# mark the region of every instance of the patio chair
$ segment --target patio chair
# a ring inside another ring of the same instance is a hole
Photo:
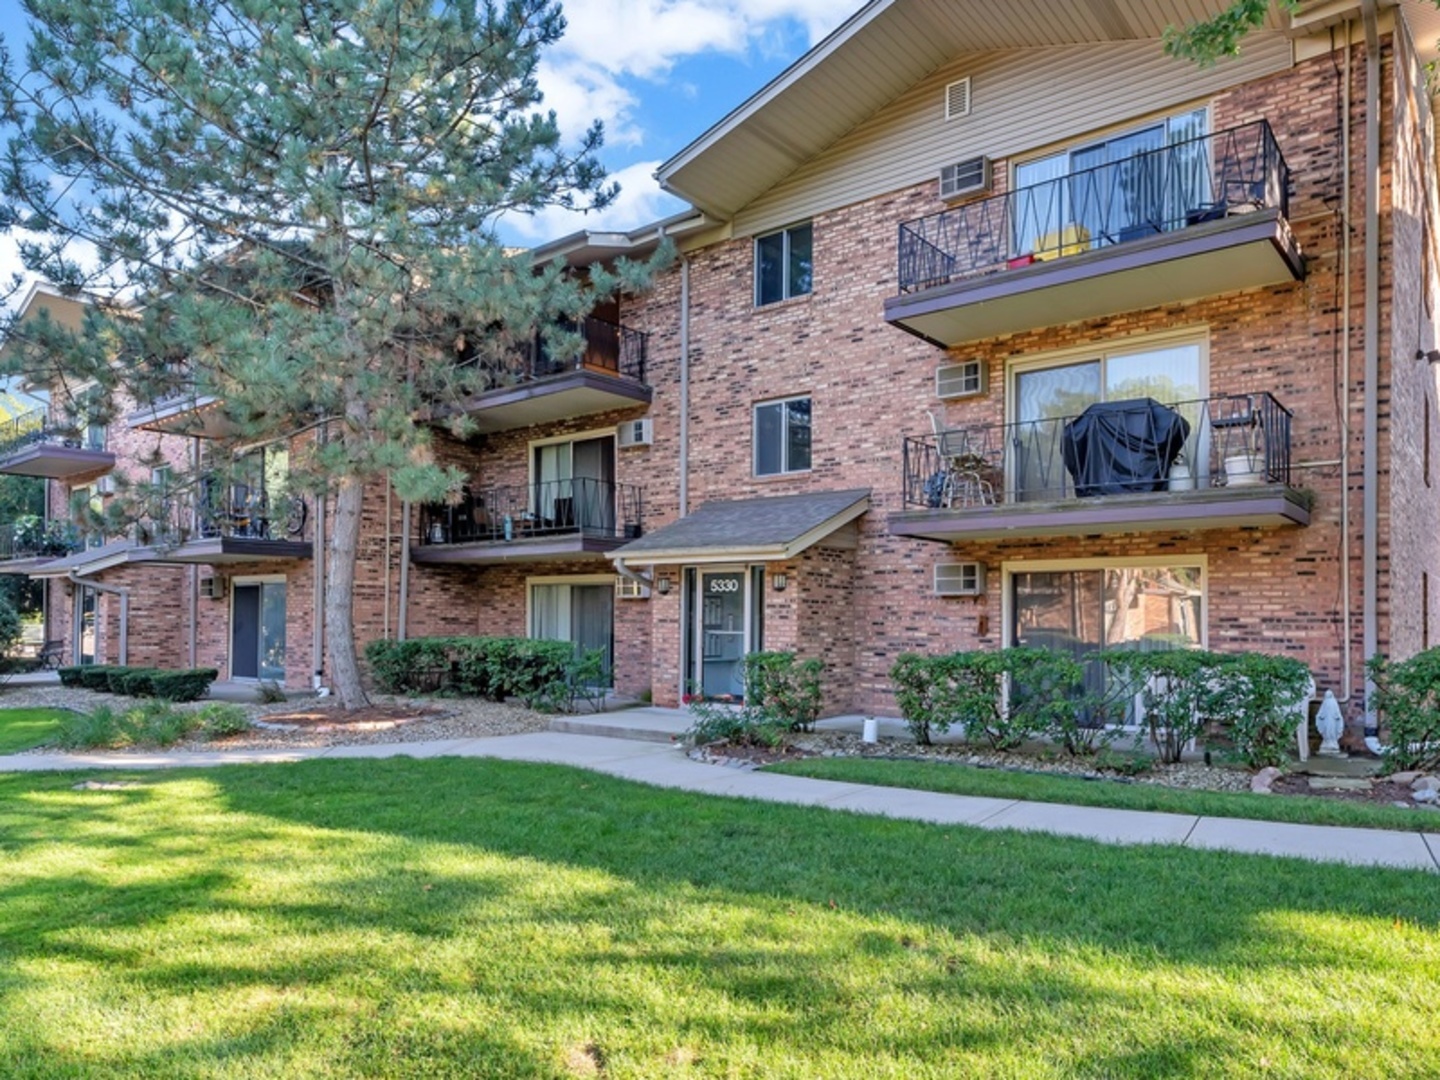
[[[942,506],[951,507],[958,503],[963,507],[978,505],[994,505],[996,501],[993,484],[988,477],[990,463],[984,454],[971,444],[968,432],[956,429],[945,429],[937,413],[927,410],[935,439],[936,449],[942,460],[945,477],[941,498]]]

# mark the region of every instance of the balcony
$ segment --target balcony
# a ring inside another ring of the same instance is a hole
[[[62,522],[46,521],[38,516],[21,517],[12,523],[0,524],[0,575],[25,575],[42,564],[75,553],[86,546],[85,541],[74,527]]]
[[[578,478],[470,491],[456,504],[432,504],[421,507],[419,541],[412,551],[412,560],[418,563],[483,565],[519,561],[542,561],[598,558],[641,535],[643,498],[641,488],[596,479]]]
[[[1146,398],[1093,407],[1080,415],[960,429],[904,439],[903,510],[890,515],[888,526],[893,535],[952,542],[1104,533],[1294,525],[1309,525],[1309,499],[1290,487],[1291,413],[1267,392],[1219,397],[1162,406]]]
[[[165,563],[219,565],[229,563],[305,559],[312,558],[313,547],[308,530],[308,502],[300,496],[277,498],[236,485],[210,490],[204,484],[198,503],[189,499],[175,499],[162,512],[135,525],[134,544],[149,551],[152,560]]]
[[[885,300],[885,318],[894,325],[942,347],[1033,329],[1302,279],[1304,262],[1287,220],[1290,175],[1268,125],[1263,121],[1132,156],[905,223],[899,227],[898,268],[899,295]]]
[[[105,429],[99,425],[81,426],[65,429],[52,425],[45,409],[36,409],[0,423],[0,474],[39,477],[73,482],[97,477],[110,471],[115,465],[115,456],[105,451]]]
[[[502,431],[650,403],[652,395],[646,380],[647,334],[592,316],[571,328],[583,337],[584,349],[576,360],[560,360],[550,355],[538,337],[523,354],[485,365],[489,388],[466,402],[460,411],[471,412],[480,432]]]

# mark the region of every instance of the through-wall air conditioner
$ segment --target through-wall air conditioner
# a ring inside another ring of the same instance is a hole
[[[936,396],[942,399],[949,399],[980,395],[985,393],[987,386],[985,361],[981,360],[973,360],[939,367],[936,372]]]
[[[946,200],[989,191],[992,185],[992,163],[988,157],[981,156],[943,167],[939,173],[940,197]]]
[[[620,448],[647,446],[651,445],[653,441],[653,421],[649,417],[636,420],[623,422],[617,426],[617,440]]]
[[[616,580],[616,598],[623,600],[639,600],[648,599],[650,595],[650,587],[634,579],[619,575]]]
[[[226,578],[219,576],[212,576],[199,579],[199,592],[201,597],[211,599],[223,599],[226,594]]]
[[[110,475],[100,476],[96,482],[95,486],[96,494],[105,495],[113,494],[116,489],[116,482],[113,476]]]
[[[976,596],[984,595],[985,590],[985,564],[981,562],[961,562],[959,563],[937,564],[934,569],[934,595],[945,597]]]

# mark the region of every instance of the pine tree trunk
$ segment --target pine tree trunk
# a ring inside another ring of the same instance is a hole
[[[335,501],[335,510],[328,543],[328,561],[324,601],[326,646],[328,651],[333,688],[343,709],[363,708],[369,701],[362,686],[356,650],[353,613],[353,598],[361,524],[361,511],[364,487],[363,480],[346,476],[339,481]]]

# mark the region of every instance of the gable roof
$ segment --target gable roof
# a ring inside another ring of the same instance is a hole
[[[1168,25],[1206,18],[1228,6],[1224,0],[1004,0],[872,0],[796,62],[656,171],[661,186],[711,215],[726,220],[919,81],[963,54],[1159,38]],[[1266,27],[1277,30],[1287,24],[1273,10]]]

